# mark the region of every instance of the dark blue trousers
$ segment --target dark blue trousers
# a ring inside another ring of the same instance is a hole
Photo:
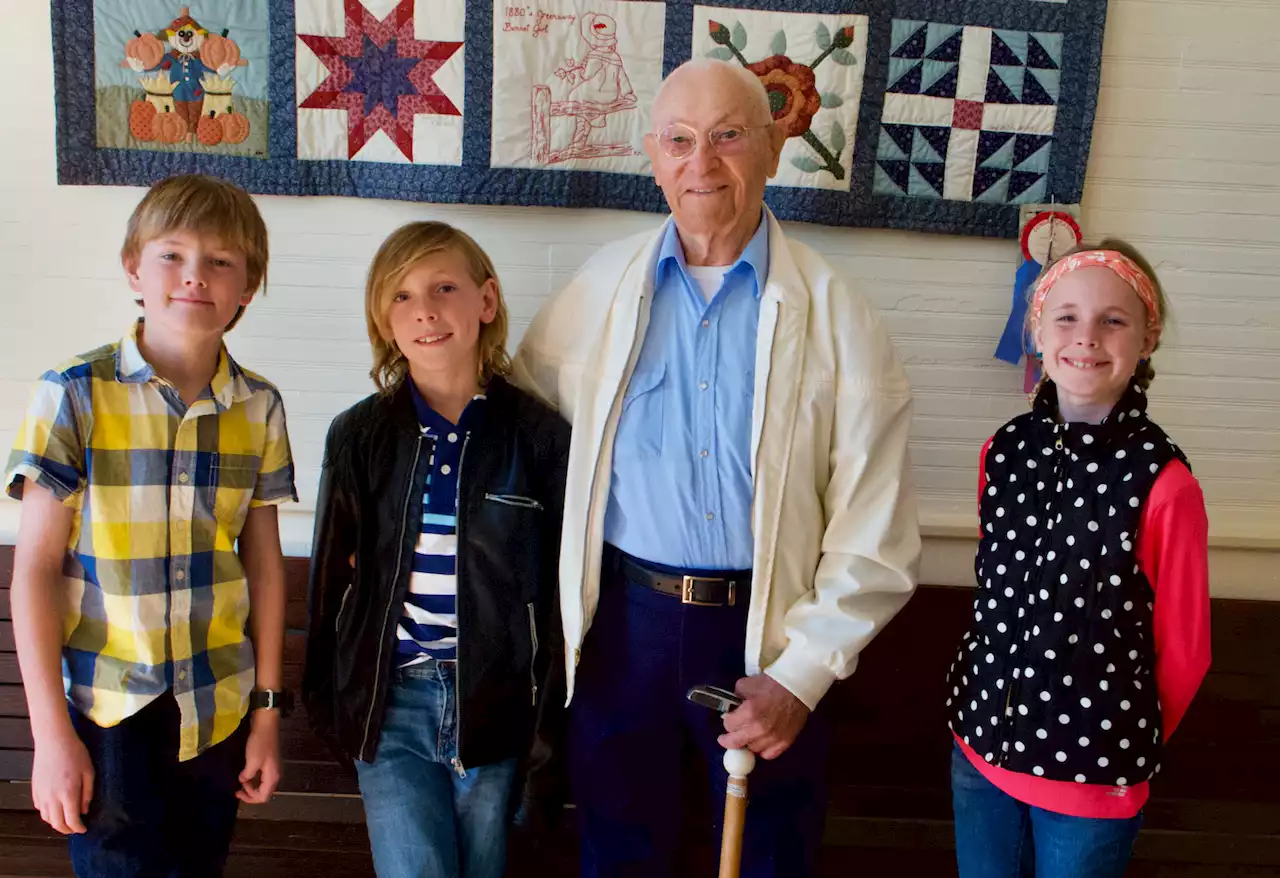
[[[726,779],[717,737],[724,730],[718,715],[685,699],[689,687],[707,683],[730,689],[744,673],[744,642],[749,594],[739,592],[735,607],[698,607],[622,579],[607,548],[598,610],[582,648],[574,697],[570,709],[570,759],[574,800],[580,813],[582,878],[663,878],[677,874],[677,845],[682,819],[681,755],[686,743],[692,743],[709,766],[715,845],[718,852]],[[741,878],[802,878],[813,873],[825,815],[826,794],[825,771],[830,742],[829,727],[820,710],[812,715],[794,745],[775,761],[758,760],[751,776]]]
[[[101,728],[72,708],[73,723],[95,768],[94,794],[86,820],[87,833],[69,836],[72,865],[79,878],[213,878],[222,874],[234,828],[238,806],[239,772],[244,768],[249,722],[247,717],[235,733],[192,760],[178,763],[180,712],[170,692],[166,693],[115,727]]]

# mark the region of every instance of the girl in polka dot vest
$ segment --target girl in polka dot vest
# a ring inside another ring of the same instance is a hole
[[[1148,264],[1127,243],[1105,240],[1098,248],[1075,250],[1052,265],[1035,286],[1028,321],[1046,372],[1030,411],[1002,427],[982,450],[980,484],[980,539],[973,618],[948,675],[947,712],[955,741],[951,775],[961,878],[1013,875],[1072,878],[1123,875],[1153,775],[1160,769],[1162,745],[1184,714],[1209,665],[1207,523],[1202,495],[1182,453],[1147,415],[1146,390],[1154,374],[1148,359],[1160,342],[1164,297]]]

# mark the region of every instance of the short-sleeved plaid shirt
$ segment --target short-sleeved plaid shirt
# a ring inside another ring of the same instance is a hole
[[[9,495],[20,499],[25,479],[47,488],[76,511],[63,570],[66,596],[63,660],[64,683],[73,706],[101,727],[113,727],[171,688],[181,710],[180,760],[188,760],[231,735],[245,716],[255,677],[253,646],[248,637],[249,591],[235,544],[250,508],[297,499],[282,401],[274,385],[240,368],[223,348],[213,382],[189,408],[172,385],[157,376],[138,350],[136,324],[129,336],[48,371],[38,383],[9,461],[5,482]]]

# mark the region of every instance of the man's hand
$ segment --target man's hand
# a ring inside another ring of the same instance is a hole
[[[279,711],[274,709],[259,709],[253,711],[250,718],[251,728],[246,746],[245,765],[239,777],[242,788],[235,794],[239,800],[248,804],[263,804],[269,801],[276,789],[281,776],[279,749]]]
[[[61,834],[84,833],[86,828],[82,818],[88,811],[93,795],[95,772],[87,750],[68,721],[65,728],[51,735],[38,735],[36,739],[32,776],[32,801],[44,821]]]
[[[809,716],[809,710],[798,698],[776,681],[764,674],[738,679],[734,690],[743,700],[743,704],[722,716],[726,734],[719,736],[718,743],[726,749],[748,748],[765,759],[775,759],[788,749],[803,728]]]

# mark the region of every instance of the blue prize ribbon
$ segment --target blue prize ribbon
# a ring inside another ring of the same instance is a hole
[[[1034,260],[1027,260],[1022,263],[1016,273],[1010,314],[994,355],[997,359],[1016,365],[1020,360],[1026,348],[1024,329],[1027,310],[1029,306],[1028,292],[1042,270],[1042,266]]]

